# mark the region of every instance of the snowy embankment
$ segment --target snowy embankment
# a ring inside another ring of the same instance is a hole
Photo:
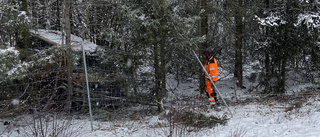
[[[301,94],[265,97],[244,95],[242,90],[237,91],[238,97],[236,98],[230,96],[234,91],[230,82],[220,82],[218,86],[225,97],[228,104],[233,114],[232,118],[228,115],[229,119],[226,124],[219,124],[212,128],[194,128],[178,123],[171,122],[161,114],[151,114],[142,116],[138,112],[132,119],[111,120],[112,118],[103,122],[97,120],[93,120],[93,132],[91,129],[91,124],[87,115],[83,118],[76,116],[70,121],[65,120],[58,116],[52,115],[52,119],[34,122],[34,116],[30,115],[24,115],[9,119],[0,119],[1,123],[10,122],[10,124],[0,124],[0,136],[5,137],[9,136],[12,137],[37,136],[33,134],[42,131],[45,136],[51,136],[53,133],[59,136],[92,137],[119,137],[124,136],[145,137],[156,136],[165,137],[169,136],[216,137],[282,137],[299,137],[303,136],[310,137],[316,137],[320,136],[320,95],[307,95]],[[189,83],[180,84],[178,88],[168,94],[168,98],[165,105],[179,108],[181,110],[189,110],[209,116],[214,116],[221,117],[224,113],[228,113],[228,109],[221,104],[221,111],[209,110],[199,107],[208,102],[207,98],[198,94],[192,81]],[[132,110],[144,109],[149,106],[132,106],[131,110],[120,112],[118,117],[123,115],[123,113],[131,113]],[[94,113],[94,118],[97,119],[97,115],[106,115],[110,113]],[[168,107],[164,113],[168,113],[172,110]],[[306,88],[301,85],[294,89],[302,88]],[[176,86],[170,85],[174,88]]]
[[[303,136],[310,137],[318,137],[320,134],[320,97],[310,97],[307,101],[302,103],[301,106],[294,106],[298,104],[287,104],[275,102],[271,105],[263,105],[258,102],[254,102],[244,105],[231,106],[231,109],[235,116],[229,120],[226,125],[219,125],[211,129],[202,129],[195,132],[182,129],[177,129],[181,132],[175,135],[189,136],[216,137],[238,137],[242,136],[247,137],[299,137]],[[83,126],[81,136],[85,137],[90,136],[135,136],[139,137],[146,136],[168,136],[170,133],[170,129],[168,126],[158,127],[161,123],[167,123],[163,120],[159,120],[159,116],[153,116],[140,121],[132,121],[111,123],[109,122],[104,123],[94,122],[94,127],[95,131],[90,132],[90,122],[82,123],[88,126]],[[215,111],[211,111],[210,113],[214,115]]]
[[[296,102],[292,104],[276,102],[266,104],[262,104],[255,102],[251,103],[247,105],[239,106],[232,106],[231,108],[234,113],[234,117],[227,122],[229,123],[225,126],[219,126],[212,130],[211,130],[214,135],[219,136],[243,136],[250,137],[248,136],[256,137],[254,136],[265,137],[302,137],[300,136],[316,137],[320,135],[320,97],[311,97],[305,102],[298,103]]]
[[[173,135],[176,136],[186,136],[231,137],[245,136],[246,137],[257,137],[281,137],[285,136],[296,137],[306,136],[311,137],[316,137],[320,135],[320,96],[310,96],[302,100],[299,98],[294,101],[288,100],[287,101],[292,103],[281,102],[281,100],[273,99],[253,99],[234,101],[230,108],[233,113],[233,118],[229,119],[225,125],[219,125],[211,129],[205,128],[197,130],[189,130],[189,128],[183,127],[175,127]],[[135,136],[140,137],[147,136],[169,136],[172,129],[170,129],[168,121],[159,116],[151,116],[136,120],[127,120],[108,122],[93,121],[93,126],[94,130],[92,132],[89,119],[75,119],[71,121],[72,125],[65,126],[64,132],[66,132],[64,135],[84,137],[102,137],[106,136],[110,137],[125,136]],[[32,136],[32,133],[35,129],[32,124],[28,125],[24,123],[27,120],[22,120],[18,121],[13,121],[8,125],[0,125],[1,136]],[[215,115],[220,112],[211,111],[202,111],[208,115]],[[55,121],[61,125],[65,124],[61,119]],[[228,110],[222,107],[222,111],[226,111]],[[47,132],[49,135],[51,129],[49,128]],[[45,126],[50,126],[50,123]]]

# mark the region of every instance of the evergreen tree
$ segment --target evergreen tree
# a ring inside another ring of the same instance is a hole
[[[30,37],[28,33],[27,33],[30,27],[30,21],[28,17],[27,12],[25,9],[27,8],[25,2],[27,1],[23,1],[22,5],[20,7],[20,3],[18,3],[11,1],[0,1],[1,6],[0,9],[0,19],[1,17],[0,24],[0,41],[1,43],[5,43],[11,46],[15,46],[20,44],[22,43],[26,45],[26,46],[30,45],[29,37],[30,39]]]
[[[307,46],[304,45],[309,42],[313,43],[317,42],[312,37],[308,31],[306,31],[306,27],[296,25],[299,19],[299,16],[305,12],[303,7],[301,1],[296,0],[288,1],[276,1],[266,0],[265,3],[267,9],[263,10],[265,18],[257,18],[260,25],[265,26],[264,31],[265,36],[262,41],[266,41],[263,44],[264,46],[260,48],[265,51],[265,78],[262,82],[265,87],[265,92],[270,92],[283,93],[287,90],[285,88],[286,84],[288,68],[294,68],[298,62],[302,61],[301,59],[306,50],[311,49]]]
[[[199,41],[197,38],[191,39],[190,34],[194,21],[194,17],[181,17],[178,12],[174,12],[174,8],[169,5],[171,4],[163,0],[160,1],[156,0],[150,1],[145,1],[138,5],[137,6],[138,9],[135,10],[136,16],[134,20],[138,20],[138,23],[130,22],[131,33],[134,48],[136,47],[147,53],[151,55],[147,58],[151,61],[149,65],[153,66],[154,72],[153,70],[154,81],[152,89],[152,95],[154,95],[155,102],[158,104],[158,110],[162,112],[162,100],[166,95],[167,90],[166,87],[166,77],[168,70],[168,63],[173,66],[182,65],[180,62],[170,61],[178,58],[176,50],[180,50],[181,52],[181,48],[190,49],[190,47]],[[182,50],[185,52],[188,50]]]

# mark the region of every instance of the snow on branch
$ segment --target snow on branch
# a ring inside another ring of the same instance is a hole
[[[19,51],[17,50],[13,47],[7,47],[9,48],[1,49],[0,50],[0,55],[4,55],[5,54],[6,55],[10,53],[13,53],[15,55],[13,56],[18,56],[19,55]]]
[[[320,28],[320,18],[319,13],[317,13],[311,12],[313,13],[309,13],[301,14],[298,16],[297,23],[293,24],[296,26],[294,27],[302,26],[300,25],[304,24],[309,28],[313,29],[314,28]]]
[[[264,18],[261,18],[256,15],[255,14],[255,19],[257,20],[260,25],[265,26],[279,26],[283,24],[286,24],[287,22],[281,18],[281,15],[278,15],[274,13],[271,13],[268,17]]]
[[[17,57],[18,55],[19,57],[19,51],[13,47],[9,47],[2,49],[1,47],[0,50],[0,63],[1,61],[0,68],[0,78],[1,78],[0,82],[5,79],[9,77],[12,78],[16,77],[20,77],[19,74],[23,74],[21,73],[25,71],[25,69],[23,69],[27,64],[21,62]]]

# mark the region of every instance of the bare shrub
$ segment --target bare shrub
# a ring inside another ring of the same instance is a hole
[[[189,133],[198,131],[204,128],[212,128],[219,124],[226,124],[227,120],[222,119],[214,116],[207,116],[201,113],[194,112],[189,110],[175,110],[173,109],[168,113],[163,116],[169,121],[169,135],[167,136],[185,136]]]
[[[22,119],[25,126],[23,128],[24,132],[22,133],[24,136],[31,137],[48,137],[46,136],[55,137],[66,136],[71,137],[75,137],[79,135],[80,134],[78,129],[72,127],[72,118],[68,118],[68,116],[63,116],[62,114],[58,114],[54,113],[55,114],[45,113],[36,113],[29,116],[25,117]]]
[[[299,110],[302,106],[302,102],[296,102],[292,104],[290,104],[290,106],[285,109],[285,112],[293,111],[294,110],[299,111]]]
[[[231,131],[229,136],[227,137],[245,137],[247,133],[247,130],[243,128],[236,128],[236,129]]]

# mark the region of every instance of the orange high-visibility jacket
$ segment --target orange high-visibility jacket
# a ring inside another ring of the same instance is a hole
[[[218,79],[218,67],[217,62],[215,58],[212,57],[208,60],[206,60],[205,67],[206,70],[210,76],[212,80],[212,81],[216,82]],[[207,75],[206,78],[208,78]]]

